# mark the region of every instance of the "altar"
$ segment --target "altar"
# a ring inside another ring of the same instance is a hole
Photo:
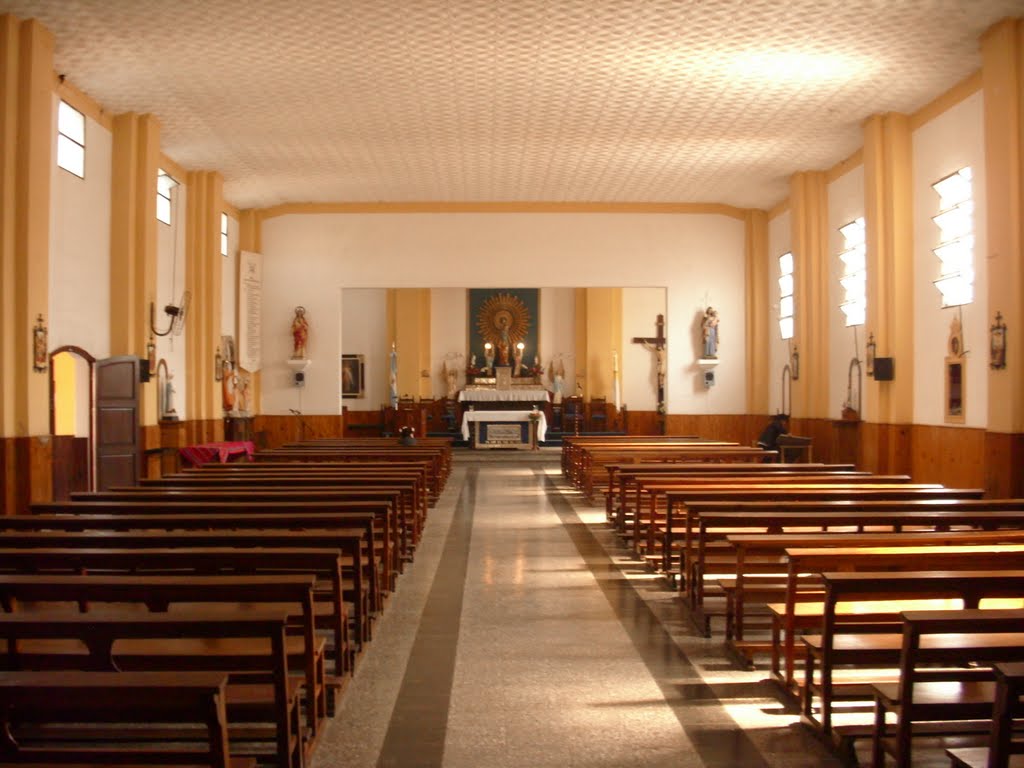
[[[520,411],[510,410],[488,411],[471,410],[463,414],[461,427],[463,439],[470,440],[470,425],[473,425],[473,446],[478,449],[511,448],[523,450],[536,449],[538,442],[545,440],[547,424],[545,414],[541,411]]]
[[[507,389],[476,387],[469,387],[459,392],[458,397],[459,402],[470,403],[485,402],[489,403],[504,402],[537,403],[547,403],[549,399],[549,391],[542,387],[534,387],[514,386]]]

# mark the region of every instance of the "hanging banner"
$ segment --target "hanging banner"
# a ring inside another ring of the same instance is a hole
[[[262,254],[242,250],[240,254],[239,273],[239,300],[238,347],[237,351],[239,365],[249,371],[259,371],[262,363],[262,333],[261,329],[262,307]]]

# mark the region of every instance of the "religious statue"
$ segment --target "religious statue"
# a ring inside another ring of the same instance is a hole
[[[524,345],[521,341],[515,348],[514,359],[514,366],[512,375],[515,377],[521,376]]]
[[[528,334],[531,322],[529,309],[519,297],[509,293],[496,293],[482,303],[478,311],[476,321],[480,339],[484,342],[485,356],[488,360],[488,369],[496,365],[501,366],[509,366],[514,364],[514,357],[519,344],[524,343]]]
[[[555,404],[561,404],[563,397],[565,372],[563,360],[559,360],[556,368],[554,361],[551,362],[549,369],[549,377],[552,381],[553,395],[552,402]]]
[[[168,371],[164,385],[164,393],[163,412],[160,417],[165,420],[174,421],[179,420],[175,410],[173,402],[173,396],[176,391],[172,382],[173,374]]]
[[[485,357],[486,369],[491,372],[493,372],[494,362],[495,362],[493,345],[489,342],[484,344],[485,351],[484,353]]]
[[[238,378],[234,367],[230,360],[225,359],[223,362],[223,376],[221,381],[222,387],[222,409],[226,412],[231,412],[234,410],[236,401]]]
[[[656,356],[656,366],[658,386],[659,391],[663,391],[665,386],[666,368],[666,358],[667,352],[664,344],[652,344],[646,340],[640,343],[644,348],[655,352]]]
[[[397,383],[398,361],[397,352],[395,343],[393,343],[389,355],[389,400],[392,408],[397,408],[398,400],[398,387]]]
[[[291,359],[299,360],[307,358],[307,347],[309,331],[309,325],[306,316],[306,311],[304,307],[298,306],[295,310],[295,314],[291,328],[293,337],[293,351]]]
[[[719,337],[719,320],[717,311],[709,306],[706,310],[702,323],[703,349],[703,358],[708,359],[717,359],[717,349]]]
[[[242,373],[237,376],[237,397],[236,402],[237,412],[242,415],[248,415],[250,410],[250,375]]]
[[[452,401],[457,397],[458,387],[458,371],[456,367],[450,366],[446,360],[443,364],[443,371],[446,382],[446,397]]]

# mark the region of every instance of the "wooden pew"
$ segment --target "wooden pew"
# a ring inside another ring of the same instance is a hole
[[[1013,731],[1014,721],[1024,717],[1024,706],[1021,699],[1024,694],[1024,663],[1020,662],[995,663],[996,690],[994,710],[992,716],[992,729],[988,747],[964,748],[946,750],[952,761],[952,768],[1019,768],[1024,765],[1024,740],[1014,737]]]
[[[143,530],[271,529],[280,530],[305,529],[362,530],[371,546],[365,557],[370,591],[370,609],[377,612],[383,610],[383,595],[393,584],[393,554],[391,550],[391,507],[384,502],[309,502],[223,501],[216,504],[163,498],[144,501],[131,500],[54,502],[35,504],[30,507],[31,516],[9,516],[0,519],[0,530]]]
[[[710,634],[708,623],[713,616],[724,615],[727,622],[726,641],[741,645],[744,638],[745,588],[751,574],[759,571],[745,567],[755,558],[768,559],[770,564],[780,563],[786,547],[809,541],[830,541],[826,536],[816,537],[814,531],[826,532],[863,531],[898,533],[903,530],[937,532],[952,529],[994,530],[999,529],[1024,529],[1024,500],[963,500],[872,502],[851,500],[834,502],[749,502],[737,504],[714,502],[695,502],[688,506],[690,517],[696,521],[695,530],[687,530],[681,555],[686,576],[686,600],[698,624],[705,623],[705,633]],[[708,608],[706,575],[723,572],[735,575],[726,589],[726,614]],[[757,585],[765,604],[785,596],[785,581],[782,577]],[[781,573],[777,567],[770,572]]]
[[[311,748],[318,737],[327,713],[327,694],[323,658],[323,643],[316,638],[313,593],[316,578],[311,575],[233,576],[51,575],[0,575],[0,604],[6,612],[17,611],[20,603],[61,603],[76,602],[87,611],[92,603],[138,603],[151,611],[166,612],[176,603],[217,603],[230,615],[244,609],[241,604],[284,604],[289,611],[289,618],[298,619],[301,630],[300,642],[286,645],[287,654],[301,665],[306,690],[307,720]],[[194,655],[217,654],[216,647],[195,646]],[[237,646],[230,651],[234,657],[245,651]],[[259,652],[259,644],[253,644],[253,652]]]
[[[341,554],[342,563],[350,565],[353,587],[353,620],[357,649],[370,638],[369,591],[364,575],[367,571],[364,561],[364,552],[368,549],[365,533],[315,530],[243,530],[231,531],[215,530],[170,532],[147,530],[146,531],[87,533],[50,531],[34,532],[0,532],[0,547],[40,549],[44,548],[85,549],[157,549],[214,547],[271,549],[278,548],[334,548]]]
[[[444,462],[439,452],[435,450],[408,447],[399,449],[347,449],[340,451],[314,450],[286,450],[260,451],[253,455],[253,461],[256,465],[270,463],[298,463],[302,464],[321,463],[342,465],[348,463],[358,464],[377,463],[382,467],[422,467],[426,477],[427,489],[431,499],[438,498],[444,486]]]
[[[608,473],[606,501],[606,517],[610,523],[615,521],[619,510],[625,506],[629,481],[632,476],[666,474],[674,475],[701,474],[711,477],[723,475],[760,475],[793,472],[801,474],[809,474],[814,472],[842,474],[870,474],[858,472],[853,464],[793,464],[736,462],[722,463],[665,462],[661,463],[610,463],[605,466]]]
[[[289,547],[237,549],[232,547],[128,548],[90,547],[87,540],[81,548],[0,548],[0,574],[83,574],[97,571],[110,574],[165,575],[270,574],[293,575],[307,573],[328,584],[328,592],[313,592],[317,604],[328,608],[327,612],[316,611],[317,627],[328,629],[333,636],[334,675],[339,676],[351,674],[356,652],[348,637],[348,616],[343,598],[342,557],[338,549]]]
[[[140,615],[137,611],[111,612],[100,615],[55,611],[0,614],[0,639],[8,641],[7,652],[1,655],[8,668],[20,664],[18,648],[31,641],[76,639],[84,644],[85,651],[75,667],[87,671],[116,671],[125,665],[123,651],[114,652],[115,641],[121,646],[131,641],[147,641],[146,646],[159,650],[159,642],[173,638],[262,639],[268,648],[263,665],[266,674],[238,673],[230,675],[226,691],[226,706],[229,723],[242,721],[273,722],[276,763],[283,768],[301,768],[304,756],[298,685],[291,684],[287,670],[286,637],[287,614],[283,609],[255,608],[243,614],[226,616],[221,612]],[[147,668],[159,672],[160,662],[155,656]],[[172,655],[167,661],[172,670],[180,668]],[[248,658],[250,668],[256,665],[256,658]]]
[[[211,768],[256,768],[255,758],[230,757],[225,702],[227,675],[217,672],[98,672],[61,670],[57,671],[0,671],[0,732],[12,735],[13,740],[0,743],[0,761],[8,765],[84,765],[148,765],[207,766]],[[173,749],[161,745],[91,744],[77,747],[21,738],[24,725],[76,724],[77,741],[88,741],[90,734],[82,725],[97,723],[106,724],[144,723],[151,727],[155,724],[198,725],[205,730],[206,749],[180,747]]]
[[[784,484],[766,485],[761,487],[749,485],[741,489],[725,486],[696,486],[684,489],[670,487],[652,488],[651,504],[656,510],[659,493],[665,497],[666,510],[662,533],[662,546],[672,548],[675,537],[693,532],[696,527],[696,518],[690,510],[688,504],[715,502],[727,504],[754,502],[776,502],[788,504],[802,502],[827,502],[902,501],[981,499],[984,495],[984,489],[952,489],[930,484],[902,484],[873,487],[869,484],[819,484],[788,487]],[[679,574],[684,587],[687,573],[682,570]]]
[[[963,599],[967,607],[976,607],[983,597],[1024,597],[1024,544],[979,546],[946,545],[887,548],[836,549],[832,567],[845,568],[849,572],[825,571],[820,574],[824,592],[819,621],[820,634],[800,637],[804,648],[805,678],[799,689],[787,655],[783,686],[800,694],[806,721],[818,726],[825,735],[844,739],[859,736],[855,729],[833,734],[833,704],[840,692],[845,696],[864,693],[864,678],[859,674],[853,684],[835,679],[838,667],[860,668],[880,665],[894,669],[898,660],[899,640],[895,614],[911,600]],[[884,602],[887,606],[873,609],[870,614],[839,611],[839,604],[861,601]],[[814,719],[813,706],[815,694],[820,702],[818,719]],[[791,565],[793,571],[812,563],[810,554],[804,562]],[[788,596],[785,615],[793,615]],[[795,560],[800,560],[800,550],[793,550]],[[782,643],[787,649],[793,645],[787,639]]]
[[[963,669],[964,664],[977,663],[990,666],[995,662],[1024,661],[1024,610],[975,610],[957,611],[904,611],[899,683],[875,684],[876,698],[875,731],[872,754],[874,768],[884,768],[886,752],[894,757],[897,768],[909,768],[911,764],[913,727],[916,722],[933,721],[929,733],[957,732],[963,729],[958,721],[980,720],[989,721],[992,716],[995,692],[990,670]],[[897,719],[895,734],[890,739],[886,725],[886,712],[896,713]],[[926,666],[937,664],[961,668],[947,673],[930,672]]]
[[[209,508],[215,509],[225,501],[257,505],[271,503],[302,504],[305,511],[311,513],[320,511],[320,504],[340,502],[383,502],[389,505],[392,512],[388,517],[391,535],[389,548],[392,556],[390,568],[394,582],[394,575],[403,571],[406,562],[411,562],[413,555],[412,529],[407,514],[411,507],[411,492],[407,495],[401,489],[384,487],[375,489],[314,490],[303,489],[293,490],[271,489],[255,491],[209,488],[181,488],[80,492],[71,494],[71,502],[150,502],[145,507],[146,511],[160,508],[149,506],[156,502],[178,501],[183,502],[202,502]],[[393,582],[389,588],[394,590]],[[251,510],[257,507],[247,506]]]

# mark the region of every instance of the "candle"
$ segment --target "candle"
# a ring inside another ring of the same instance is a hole
[[[613,351],[612,355],[613,367],[613,372],[617,373],[619,369],[618,368],[618,360],[617,351]]]

